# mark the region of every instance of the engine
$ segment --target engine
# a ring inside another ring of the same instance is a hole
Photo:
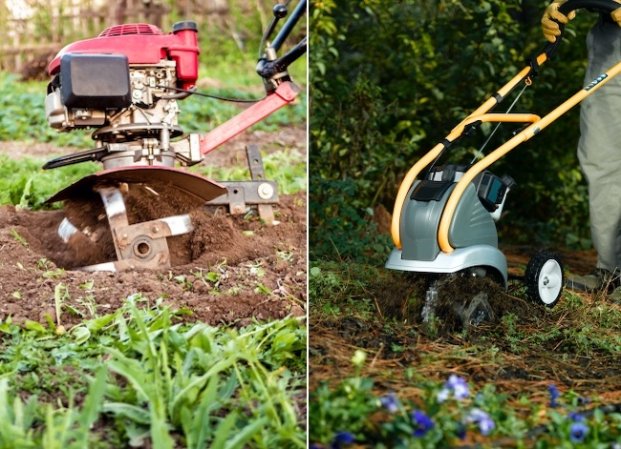
[[[174,24],[172,33],[166,35],[157,27],[146,24],[128,24],[108,28],[96,38],[75,42],[62,49],[47,68],[53,80],[49,83],[45,106],[48,123],[54,128],[65,132],[80,128],[95,128],[92,136],[95,142],[95,149],[69,157],[63,164],[82,161],[86,159],[102,161],[105,169],[131,165],[155,165],[174,166],[176,160],[185,165],[191,165],[201,161],[198,135],[183,136],[183,130],[178,126],[179,101],[190,94],[198,75],[198,57],[197,28],[195,22],[187,21]]]

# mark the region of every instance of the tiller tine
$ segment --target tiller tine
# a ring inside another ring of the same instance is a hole
[[[130,224],[124,196],[131,186],[140,185],[155,195],[159,194],[148,185],[155,183],[166,186],[166,188],[184,192],[201,204],[219,196],[226,192],[225,188],[200,176],[176,169],[163,167],[125,167],[103,171],[86,177],[54,195],[46,202],[67,201],[88,198],[95,191],[101,199],[112,237],[117,260],[80,267],[85,271],[120,271],[128,269],[158,269],[171,267],[171,263],[167,238],[192,232],[193,228],[189,214],[176,215]],[[91,238],[87,231],[79,229],[68,218],[64,218],[58,229],[58,234],[67,245],[77,235],[87,239]]]

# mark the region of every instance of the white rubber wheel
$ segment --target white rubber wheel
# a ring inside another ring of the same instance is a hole
[[[528,295],[531,299],[548,307],[554,307],[560,298],[564,283],[563,274],[563,267],[559,257],[555,254],[545,251],[541,251],[534,256],[530,261],[526,269],[525,279]]]

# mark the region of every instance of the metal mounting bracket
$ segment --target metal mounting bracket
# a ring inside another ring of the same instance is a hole
[[[273,204],[278,204],[278,196],[277,183],[265,180],[264,168],[258,144],[248,144],[246,148],[247,161],[251,176],[252,181],[224,181],[218,183],[227,189],[226,193],[207,202],[208,205],[228,206],[231,214],[241,214],[245,213],[248,205],[256,205],[261,219],[268,224],[273,224],[274,220]]]

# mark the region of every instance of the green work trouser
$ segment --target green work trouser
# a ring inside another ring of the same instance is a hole
[[[598,255],[597,267],[613,271],[621,266],[621,74],[585,100],[581,106],[580,126],[581,136],[578,147],[578,158],[588,183],[592,241]],[[589,58],[585,81],[585,85],[621,60],[621,29],[616,23],[600,20],[589,33],[587,39],[587,46]]]

